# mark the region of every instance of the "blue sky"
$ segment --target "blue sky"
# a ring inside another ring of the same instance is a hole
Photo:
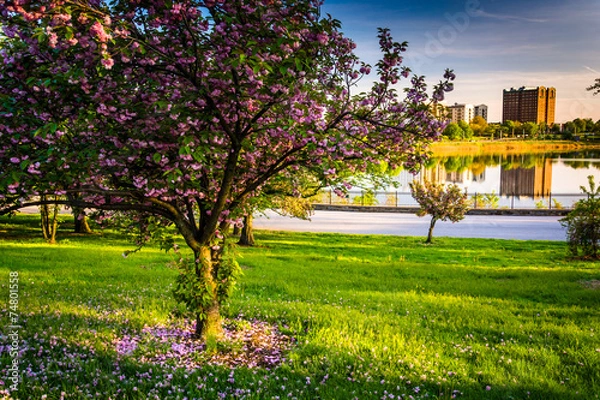
[[[557,122],[564,122],[579,117],[600,120],[600,96],[584,90],[600,77],[600,0],[423,0],[394,1],[390,0],[326,0],[322,10],[342,22],[342,31],[356,42],[358,55],[373,65],[378,58],[377,27],[389,27],[395,40],[410,42],[405,62],[418,74],[426,76],[431,83],[438,82],[445,68],[453,68],[457,76],[455,90],[447,96],[447,103],[487,104],[489,108],[489,121],[499,121],[502,117],[501,105],[503,89],[524,86],[553,86],[557,88]]]

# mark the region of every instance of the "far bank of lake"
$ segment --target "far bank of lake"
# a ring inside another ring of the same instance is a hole
[[[410,192],[410,184],[414,181],[429,181],[437,183],[454,184],[466,192],[473,201],[473,208],[510,209],[551,209],[571,208],[576,201],[583,197],[581,187],[588,187],[588,176],[593,176],[596,182],[600,182],[600,145],[587,143],[563,141],[505,141],[442,142],[434,145],[432,157],[416,175],[403,170],[393,177],[394,184],[382,190],[370,190],[363,188],[356,188],[350,191],[346,197],[340,198],[327,191],[317,203],[329,205],[374,205],[396,207],[405,207],[417,206]]]
[[[431,144],[431,149],[435,156],[471,155],[494,154],[543,153],[560,152],[567,152],[592,149],[600,149],[600,143],[594,143],[570,141],[542,141],[499,140],[495,141],[478,141],[458,142],[444,141]]]

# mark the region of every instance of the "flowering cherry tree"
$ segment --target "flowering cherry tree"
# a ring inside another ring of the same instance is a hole
[[[466,192],[462,192],[458,186],[453,184],[446,186],[442,183],[435,183],[427,181],[423,183],[415,181],[410,183],[411,194],[420,206],[417,214],[420,218],[426,215],[431,215],[431,219],[427,238],[425,243],[429,244],[432,243],[433,232],[435,225],[438,220],[444,221],[449,220],[454,223],[461,221],[463,219],[469,208],[468,196]]]
[[[42,196],[63,196],[59,203],[105,211],[122,211],[151,215],[174,224],[195,256],[181,274],[176,293],[196,315],[198,336],[218,336],[220,331],[220,305],[229,291],[235,270],[231,257],[223,253],[225,227],[239,223],[249,204],[272,180],[306,174],[336,187],[344,187],[344,176],[365,170],[368,164],[382,161],[415,170],[427,156],[427,144],[440,136],[444,124],[430,115],[429,102],[442,100],[444,92],[451,90],[454,76],[450,70],[429,95],[423,76],[410,76],[410,70],[402,63],[407,44],[394,42],[387,28],[379,31],[382,59],[373,67],[360,61],[353,51],[356,45],[341,33],[338,20],[320,16],[320,1],[260,0],[103,1],[99,0],[0,1],[1,22],[5,38],[0,50],[0,199],[3,213],[43,202]],[[368,93],[353,94],[357,82],[376,70],[376,81]],[[403,100],[392,87],[402,79],[410,80]]]

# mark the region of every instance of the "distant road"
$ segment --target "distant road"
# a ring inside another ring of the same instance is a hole
[[[327,232],[357,234],[382,234],[402,236],[426,236],[430,220],[428,216],[420,218],[413,214],[399,213],[354,212],[336,211],[316,211],[309,222],[287,217],[283,217],[273,212],[267,212],[268,217],[262,216],[257,216],[254,221],[255,228],[260,229],[289,231],[318,232]],[[501,215],[467,215],[464,220],[457,223],[438,221],[434,231],[434,237],[490,238],[528,240],[542,240],[565,241],[565,230],[558,221],[562,216],[523,216]],[[36,208],[32,207],[21,212],[35,213],[39,212]]]
[[[268,212],[268,217],[257,216],[254,221],[256,229],[314,232],[330,232],[354,234],[381,234],[403,236],[426,236],[430,220],[428,216],[420,218],[413,214],[344,212],[338,211],[316,211],[310,221],[306,221],[280,216],[273,212]],[[457,223],[438,221],[434,231],[434,237],[489,238],[525,240],[542,240],[565,241],[565,230],[558,221],[562,217],[554,216],[505,216],[483,215],[467,215],[464,220]]]

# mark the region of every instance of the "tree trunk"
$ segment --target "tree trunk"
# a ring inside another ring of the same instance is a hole
[[[58,215],[60,206],[55,204],[53,205],[48,204],[44,204],[40,206],[41,226],[44,239],[50,244],[56,244],[56,233],[58,225]],[[41,196],[41,201],[47,201],[49,197],[45,196]]]
[[[253,234],[253,218],[252,214],[247,214],[244,219],[244,226],[242,230],[238,244],[245,246],[255,246],[255,240]]]
[[[93,232],[88,223],[87,218],[85,214],[82,210],[74,209],[73,208],[74,224],[74,233],[88,234],[94,233]]]
[[[432,242],[433,232],[436,221],[437,223],[437,218],[433,217],[430,223],[430,224],[428,232],[428,236],[425,242],[427,244],[433,243]]]
[[[72,214],[74,218],[74,233],[85,234],[91,234],[92,232],[87,220],[84,209],[77,207],[72,206]],[[78,199],[76,195],[67,195],[69,200],[73,202]]]
[[[210,246],[202,246],[199,252],[195,252],[196,262],[196,267],[195,272],[200,281],[204,283],[207,292],[202,309],[197,310],[195,336],[198,338],[203,338],[207,344],[216,343],[223,335],[219,301],[217,294],[217,284],[215,278],[215,272],[214,270],[215,264],[212,259],[211,250]]]
[[[233,235],[236,236],[240,235],[241,233],[241,228],[239,226],[235,225],[234,226],[233,231]]]

